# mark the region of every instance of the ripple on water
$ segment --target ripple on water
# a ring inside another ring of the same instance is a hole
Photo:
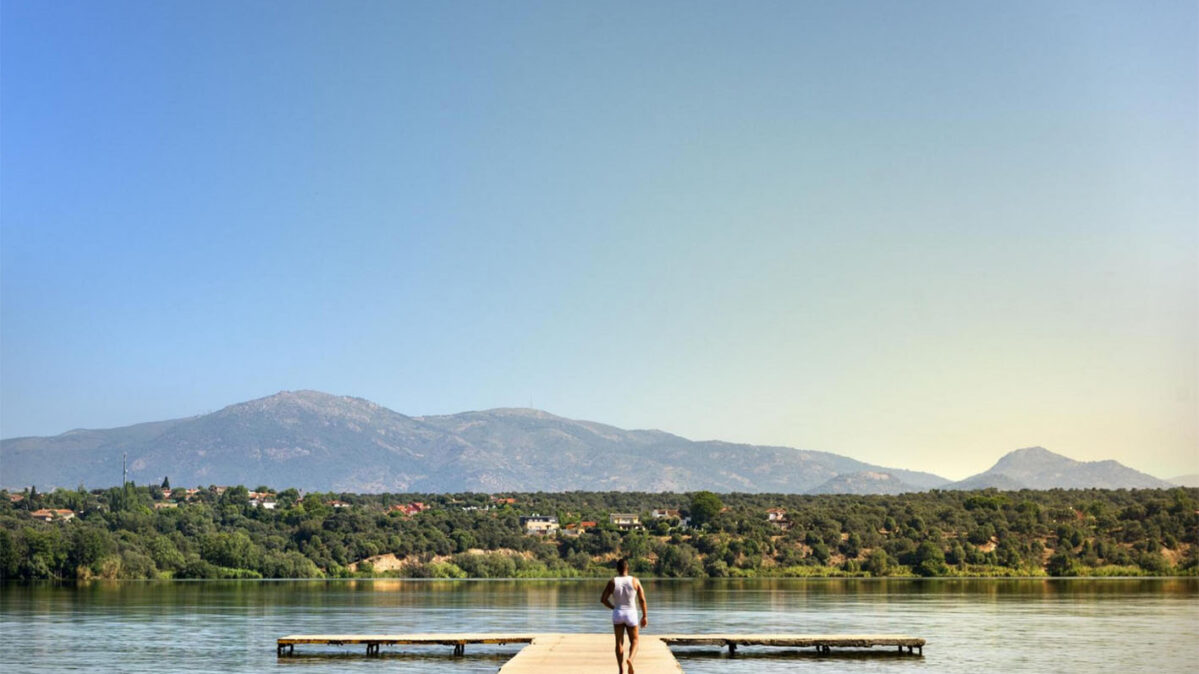
[[[1199,579],[951,580],[767,580],[645,581],[650,601],[651,633],[721,631],[831,633],[909,633],[929,640],[924,658],[900,657],[889,651],[816,657],[813,653],[742,648],[735,659],[712,649],[682,649],[677,652],[687,674],[768,674],[803,671],[846,672],[978,671],[1029,672],[1064,671],[1121,672],[1151,669],[1161,673],[1190,671],[1199,653]],[[273,639],[288,633],[486,631],[608,631],[607,615],[597,602],[602,581],[449,581],[352,581],[117,583],[81,586],[5,585],[0,590],[0,661],[7,671],[33,672],[228,673],[292,667],[315,673],[380,669],[381,661],[344,648],[306,649],[302,657],[276,660]],[[410,648],[383,651],[384,670],[445,673],[494,672],[519,646],[473,647],[459,660],[438,649]]]

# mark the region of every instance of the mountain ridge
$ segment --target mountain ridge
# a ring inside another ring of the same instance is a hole
[[[945,486],[946,489],[974,489],[993,488],[1001,490],[1068,488],[1168,488],[1174,485],[1168,482],[1125,466],[1114,460],[1078,461],[1037,446],[1015,450],[1003,456],[988,470]]]
[[[565,418],[533,408],[506,407],[439,415],[409,416],[362,398],[299,389],[225,406],[211,413],[109,429],[76,429],[51,437],[24,436],[0,441],[0,485],[106,486],[120,483],[121,454],[129,454],[130,479],[140,483],[156,482],[168,475],[175,485],[230,484],[279,484],[313,490],[358,492],[571,491],[692,491],[696,490],[795,493],[893,493],[941,488],[964,488],[970,481],[1003,489],[1022,489],[1026,484],[995,468],[1024,463],[1044,455],[1018,450],[1004,457],[989,471],[955,483],[935,474],[870,464],[830,452],[709,440],[695,441],[657,429],[623,429],[598,422]],[[1152,478],[1114,462],[1089,462],[1107,466],[1108,478],[1128,477],[1138,484]],[[1038,448],[1071,464],[1085,465]]]
[[[1188,487],[1199,487],[1199,473],[1189,474],[1176,476],[1168,479],[1167,481],[1174,485]]]

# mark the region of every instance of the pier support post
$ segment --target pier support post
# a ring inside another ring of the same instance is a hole
[[[729,655],[730,657],[736,655],[737,645],[735,642],[728,642],[727,644]]]

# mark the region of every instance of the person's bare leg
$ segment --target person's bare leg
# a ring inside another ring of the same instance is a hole
[[[628,674],[635,674],[633,661],[637,651],[639,640],[639,627],[627,627],[626,629],[628,633],[630,642],[629,654],[627,662],[627,670]]]
[[[615,653],[618,664],[618,674],[624,674],[624,635],[626,626],[622,624],[614,624],[615,648]]]

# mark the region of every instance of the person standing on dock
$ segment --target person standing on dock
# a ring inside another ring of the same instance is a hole
[[[628,561],[622,558],[617,563],[617,576],[608,582],[601,596],[601,603],[612,611],[612,618],[615,640],[615,652],[618,665],[618,674],[624,674],[634,674],[633,660],[637,652],[639,629],[648,626],[647,607],[644,590],[638,579],[628,575]],[[624,637],[627,632],[630,644],[627,661],[624,656]],[[640,608],[640,620],[638,620],[638,604]]]

